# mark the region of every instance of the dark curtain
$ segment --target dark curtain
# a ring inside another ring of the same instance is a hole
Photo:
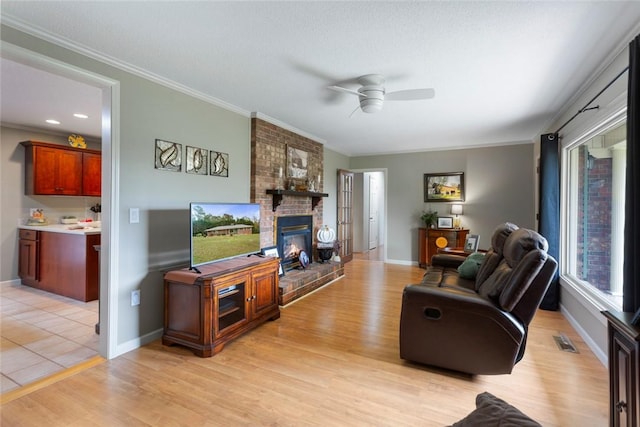
[[[559,261],[560,217],[560,171],[558,134],[543,134],[541,138],[540,154],[539,213],[539,233],[545,237],[549,244],[549,254]],[[550,286],[539,307],[546,310],[557,310],[559,306],[559,274],[556,270]]]
[[[627,151],[625,201],[625,230],[623,280],[623,311],[634,312],[640,309],[640,261],[640,196],[640,146],[640,34],[629,45],[628,103],[627,116]]]

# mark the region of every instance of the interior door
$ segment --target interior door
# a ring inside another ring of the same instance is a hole
[[[377,177],[372,174],[369,174],[369,216],[368,214],[369,222],[369,240],[368,249],[371,250],[377,248],[379,237],[379,225],[378,190],[378,182]]]
[[[337,238],[341,246],[340,255],[343,262],[349,262],[353,257],[353,191],[354,173],[346,170],[338,170],[337,191],[337,219],[338,225]]]

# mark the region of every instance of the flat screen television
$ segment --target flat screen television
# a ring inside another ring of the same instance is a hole
[[[190,207],[190,262],[192,270],[198,271],[198,266],[240,256],[246,256],[259,253],[261,249],[260,244],[260,203],[219,203],[191,202]]]

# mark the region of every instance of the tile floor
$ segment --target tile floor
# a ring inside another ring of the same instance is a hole
[[[64,370],[98,355],[98,336],[95,332],[95,325],[98,319],[98,300],[86,303],[46,292],[19,284],[4,284],[0,285],[0,392],[3,393]]]

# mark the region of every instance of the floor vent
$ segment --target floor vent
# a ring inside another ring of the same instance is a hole
[[[574,345],[568,337],[564,334],[560,334],[559,336],[552,336],[555,341],[559,349],[562,351],[570,352],[575,353],[579,353],[575,346]]]

